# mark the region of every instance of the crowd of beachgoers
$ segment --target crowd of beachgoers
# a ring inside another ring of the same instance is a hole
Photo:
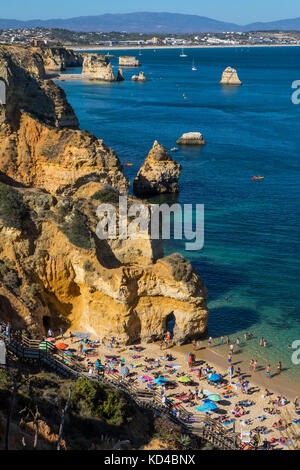
[[[203,422],[203,417],[210,417],[206,425],[211,426],[212,421],[226,429],[236,433],[238,443],[242,449],[292,449],[300,447],[300,407],[298,396],[291,399],[272,391],[272,381],[269,365],[265,372],[270,385],[266,387],[258,386],[254,377],[257,364],[255,360],[250,361],[248,370],[242,370],[233,363],[236,348],[239,348],[239,340],[234,344],[227,338],[217,338],[220,343],[228,343],[228,369],[225,370],[200,358],[202,347],[194,340],[190,345],[190,352],[179,351],[173,344],[170,332],[159,342],[128,346],[120,344],[117,337],[113,337],[108,341],[93,339],[90,334],[60,330],[55,332],[50,328],[47,335],[40,344],[41,349],[52,348],[54,355],[57,351],[67,364],[73,357],[79,360],[88,377],[95,378],[103,375],[116,377],[128,388],[134,387],[146,391],[154,391],[164,406],[178,418],[187,419],[191,423]],[[7,335],[11,334],[11,324],[1,324],[1,332]],[[204,349],[211,349],[216,339],[209,338]],[[280,373],[281,364],[277,363],[277,373]],[[264,339],[260,338],[260,345],[264,347]]]

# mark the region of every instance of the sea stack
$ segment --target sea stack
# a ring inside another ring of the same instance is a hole
[[[119,80],[119,74],[117,78],[116,78],[113,71],[112,66],[108,58],[103,54],[94,54],[87,53],[83,54],[83,58],[84,56],[83,63],[82,74],[86,76],[92,80],[98,80],[112,82]]]
[[[171,158],[171,157],[167,152],[162,145],[155,141],[152,148],[139,171],[133,183],[133,190],[136,196],[141,197],[149,197],[161,194],[172,193],[179,193],[179,188],[178,182],[181,170],[181,165]]]
[[[119,59],[119,66],[122,67],[138,67],[141,65],[137,58],[133,56],[120,56]]]
[[[147,81],[147,79],[143,71],[140,71],[139,75],[133,75],[131,79],[132,81],[136,81],[145,82]]]
[[[227,67],[223,73],[222,76],[220,83],[222,85],[233,85],[237,86],[242,85],[242,83],[239,78],[237,73],[236,69],[235,69],[231,67]]]
[[[205,145],[206,143],[204,139],[202,134],[199,132],[191,132],[187,133],[184,133],[176,142],[177,144],[182,145]]]

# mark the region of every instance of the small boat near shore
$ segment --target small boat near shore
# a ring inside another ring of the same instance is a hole
[[[261,176],[254,176],[253,175],[252,180],[264,180],[265,177]]]
[[[169,150],[172,152],[176,152],[180,149],[177,147],[173,147]]]
[[[182,48],[181,52],[180,57],[186,57],[188,56],[184,53],[184,49]]]

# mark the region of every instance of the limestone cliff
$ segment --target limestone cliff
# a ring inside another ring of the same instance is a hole
[[[33,48],[36,52],[36,53],[40,54],[43,60],[45,71],[49,73],[54,72],[59,72],[63,71],[67,68],[72,67],[78,67],[82,65],[83,59],[81,55],[76,53],[72,50],[66,49],[63,47],[43,47],[41,48]]]
[[[107,57],[103,54],[87,53],[83,53],[83,63],[82,74],[90,79],[112,82],[117,81],[121,81],[123,78],[122,73],[119,71],[117,78],[113,71],[112,65]]]
[[[222,76],[220,83],[220,84],[225,85],[242,85],[242,83],[239,78],[237,73],[236,69],[235,69],[231,67],[227,67],[223,73]]]
[[[161,241],[152,240],[147,233],[136,239],[122,239],[101,240],[95,235],[99,220],[96,215],[98,204],[109,203],[115,207],[118,221],[119,194],[127,192],[128,183],[118,159],[112,150],[90,133],[78,130],[78,121],[62,90],[51,82],[41,80],[43,61],[26,49],[0,47],[0,75],[7,84],[7,105],[1,106],[0,139],[0,317],[12,320],[14,326],[26,327],[36,336],[42,336],[48,327],[69,327],[94,333],[102,339],[116,334],[126,343],[143,340],[150,341],[160,338],[166,330],[166,322],[172,315],[176,318],[175,341],[182,342],[205,333],[207,324],[206,289],[197,273],[185,259],[175,254],[164,259]],[[164,169],[160,176],[154,172],[156,190],[163,191],[178,188],[174,176],[179,177],[180,165],[173,161],[159,144],[155,143],[149,157],[158,170]],[[129,198],[129,204],[136,203],[137,199]]]
[[[122,191],[127,191],[128,183],[120,163],[113,151],[105,146],[104,142],[86,131],[78,131],[78,120],[67,100],[64,91],[50,80],[43,80],[39,78],[43,71],[43,62],[40,62],[40,56],[32,55],[31,51],[10,47],[0,47],[0,77],[6,82],[6,105],[0,107],[0,170],[13,180],[26,186],[32,186],[44,189],[52,193],[62,193],[90,181],[105,182]]]
[[[134,193],[139,197],[150,197],[158,194],[173,193],[179,192],[179,187],[178,182],[181,170],[181,165],[171,158],[162,145],[155,141],[153,146],[139,171],[137,176],[134,181],[133,188]]]

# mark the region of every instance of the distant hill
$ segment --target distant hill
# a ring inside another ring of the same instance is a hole
[[[240,31],[269,30],[300,30],[300,18],[282,20],[264,23],[254,23],[242,26],[232,23],[224,22],[201,16],[193,15],[169,13],[135,12],[136,13],[118,14],[105,14],[97,16],[85,16],[66,19],[32,20],[24,21],[9,19],[0,19],[0,29],[17,28],[27,27],[28,28],[40,27],[49,28],[60,28],[73,31],[90,32],[121,32],[134,33],[138,32],[145,33],[186,33],[209,32]]]

